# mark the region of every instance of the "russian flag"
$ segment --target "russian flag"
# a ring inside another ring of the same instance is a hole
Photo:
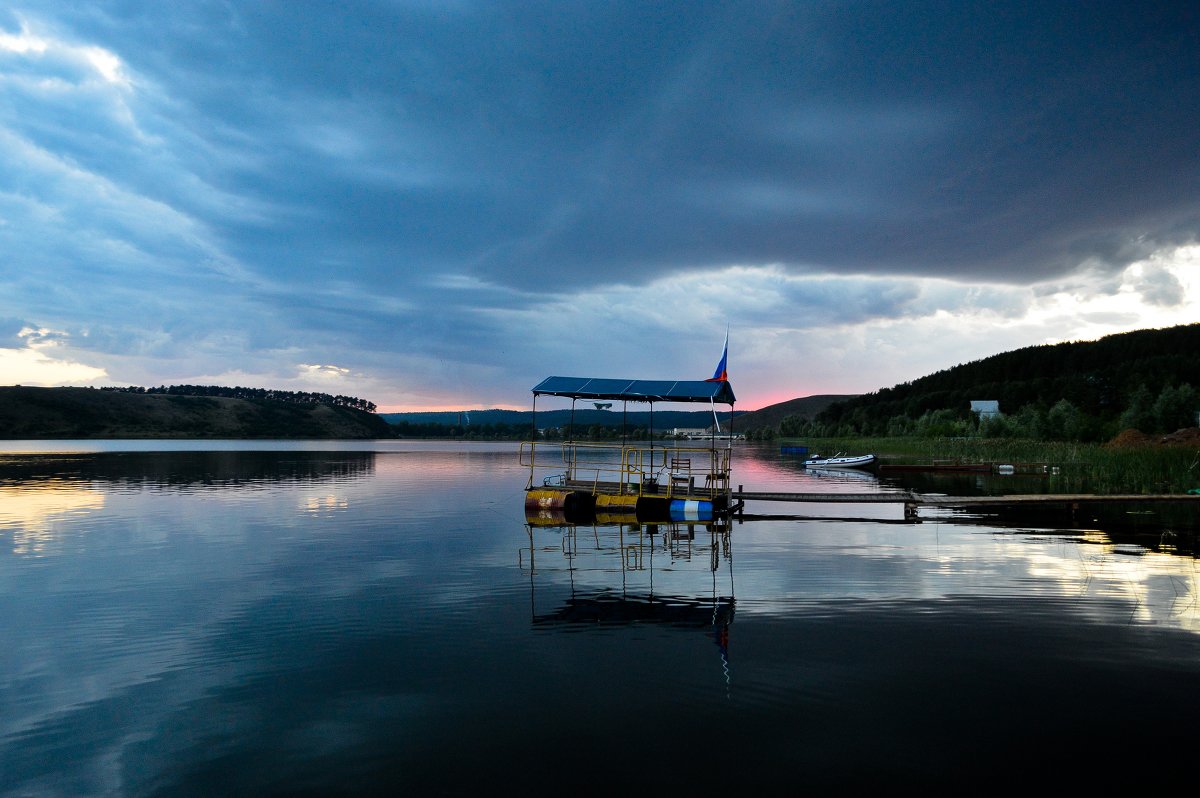
[[[728,382],[727,366],[728,348],[728,330],[727,332],[722,355],[712,378],[705,381],[714,382]]]

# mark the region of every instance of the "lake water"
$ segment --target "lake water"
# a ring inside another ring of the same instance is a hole
[[[515,444],[376,442],[9,442],[0,452],[0,796],[568,794],[797,794],[913,784],[976,791],[1163,785],[1190,771],[1200,688],[1200,584],[1189,531],[1144,520],[1139,524],[1061,517],[1009,519],[922,508],[920,523],[904,523],[901,505],[808,505],[747,507],[760,518],[721,524],[551,526],[526,517]],[[749,490],[897,491],[905,484],[864,474],[809,474],[776,448],[745,445],[735,451],[733,481]],[[994,490],[974,475],[945,481],[946,492]]]

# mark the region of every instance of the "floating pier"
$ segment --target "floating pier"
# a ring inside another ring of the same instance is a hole
[[[1192,502],[1200,501],[1200,494],[1023,494],[986,496],[951,496],[905,492],[843,493],[818,493],[762,492],[746,491],[740,487],[730,495],[740,508],[748,501],[764,501],[833,504],[903,504],[906,520],[919,520],[918,512],[920,507],[957,508],[1012,506],[1064,506],[1073,508],[1085,503],[1137,503]]]
[[[700,381],[610,379],[554,376],[546,379],[533,388],[535,419],[538,396],[552,396],[572,399],[572,420],[563,441],[540,440],[534,420],[534,440],[522,443],[519,455],[521,465],[529,470],[525,502],[526,512],[563,512],[574,515],[625,513],[643,520],[704,520],[730,512],[732,429],[720,429],[715,407],[718,402],[729,405],[732,425],[733,391],[726,378]],[[623,420],[621,443],[584,442],[572,439],[574,405],[580,398],[594,402],[608,400],[650,404],[651,429],[648,442],[629,443]],[[660,402],[709,404],[714,420],[707,446],[654,441],[653,406]]]
[[[569,441],[553,444],[522,443],[521,464],[532,469],[545,469],[552,473],[542,478],[542,484],[530,483],[526,490],[525,507],[527,511],[563,511],[573,516],[622,514],[644,520],[706,520],[730,511],[729,450],[674,446],[636,446],[584,443]]]

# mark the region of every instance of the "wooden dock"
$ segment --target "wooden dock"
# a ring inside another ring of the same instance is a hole
[[[861,504],[870,503],[906,503],[914,501],[914,494],[906,493],[797,493],[775,492],[756,492],[739,490],[732,493],[733,501],[764,501]]]
[[[923,506],[948,507],[1024,504],[1066,504],[1084,502],[1139,502],[1194,501],[1200,500],[1199,494],[1016,494],[985,496],[952,496],[906,492],[845,493],[821,492],[817,493],[759,492],[739,490],[732,493],[732,499],[747,501],[767,501],[864,504],[869,503],[911,503]]]
[[[1200,494],[1022,494],[987,496],[952,496],[903,492],[847,493],[802,493],[745,491],[740,489],[731,494],[733,506],[744,509],[746,501],[759,501],[838,504],[903,504],[906,519],[917,520],[919,507],[955,508],[973,508],[1015,506],[1064,506],[1071,507],[1091,503],[1118,503],[1200,502]]]

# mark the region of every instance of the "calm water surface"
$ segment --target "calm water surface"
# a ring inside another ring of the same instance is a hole
[[[368,794],[727,794],[734,790],[792,794],[908,783],[974,789],[1170,784],[1191,761],[1200,688],[1200,584],[1189,531],[1154,521],[1128,525],[1088,518],[1009,519],[922,509],[921,523],[903,523],[900,505],[763,505],[747,511],[784,516],[720,524],[554,526],[526,516],[515,444],[235,442],[5,442],[0,457],[0,796],[82,796]],[[751,490],[897,491],[905,486],[866,474],[807,473],[774,447],[737,450],[734,481]],[[947,492],[989,490],[974,477],[943,485]]]

